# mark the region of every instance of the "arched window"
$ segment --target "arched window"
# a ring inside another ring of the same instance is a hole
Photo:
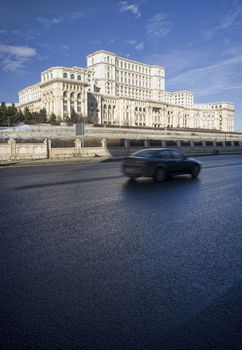
[[[72,99],[74,99],[75,95],[75,93],[73,92],[71,92],[70,97]]]
[[[70,77],[72,79],[74,79],[74,74],[71,74]]]
[[[67,73],[65,71],[63,74],[63,78],[67,78]]]
[[[63,93],[63,97],[66,98],[68,97],[67,91],[64,91]]]
[[[81,93],[78,93],[77,95],[77,99],[81,99]]]
[[[80,80],[81,80],[81,75],[78,75],[77,79]]]

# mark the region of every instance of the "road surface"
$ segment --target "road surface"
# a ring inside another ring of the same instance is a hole
[[[199,180],[193,180],[188,176],[177,177],[158,185],[148,178],[131,183],[121,175],[119,162],[110,163],[80,164],[0,169],[1,235],[0,255],[1,277],[1,326],[0,334],[1,350],[20,349],[46,349],[153,350],[242,349],[242,155],[226,156],[202,157],[203,169]]]

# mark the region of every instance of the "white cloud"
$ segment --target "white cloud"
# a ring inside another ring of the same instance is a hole
[[[14,59],[8,58],[2,61],[2,62],[4,69],[4,70],[9,71],[15,71],[20,70],[23,66],[23,62],[24,64],[23,60],[19,59]]]
[[[241,89],[241,80],[238,76],[238,72],[242,70],[242,54],[239,55],[231,56],[218,61],[213,64],[206,66],[202,66],[189,70],[185,71],[178,75],[170,79],[169,83],[173,86],[179,86],[180,89],[183,86],[196,92],[198,96],[208,96],[216,94],[221,93],[221,91],[226,91],[230,90]]]
[[[64,44],[60,46],[62,47],[62,48],[66,50],[69,50],[70,48],[70,46]]]
[[[136,50],[140,50],[144,49],[144,41],[137,42],[136,40],[132,39],[128,40],[127,39],[126,43],[134,46]]]
[[[108,42],[108,44],[113,44],[116,40],[117,39],[111,38]]]
[[[221,21],[220,19],[219,23],[210,29],[204,30],[201,33],[208,39],[209,39],[215,34],[218,32],[231,29],[242,24],[242,4],[236,1],[237,2],[232,3],[232,8],[228,10],[227,14],[220,15]]]
[[[134,45],[136,44],[136,40],[130,39],[132,40],[127,40],[128,45],[129,44]]]
[[[195,92],[195,101],[198,100],[206,102],[213,101],[230,100],[235,102],[237,95],[241,92],[242,60],[242,45],[238,45],[218,52],[216,48],[209,50],[204,50],[204,47],[181,47],[175,50],[171,50],[161,54],[151,55],[144,57],[144,61],[149,64],[156,64],[165,67],[166,73],[166,89],[169,91],[174,91],[186,89]]]
[[[170,74],[175,75],[180,74],[180,72],[195,66],[198,62],[204,60],[204,51],[198,51],[193,48],[180,48],[178,49],[173,49],[164,53],[160,53],[148,55],[149,56],[144,57],[144,61],[149,64],[159,65],[165,67],[166,71]]]
[[[36,55],[36,50],[33,48],[32,48],[25,46],[16,46],[4,45],[0,45],[0,54],[8,54],[21,57],[32,57]]]
[[[15,35],[23,35],[23,33],[18,30],[12,30],[11,33]]]
[[[133,14],[137,18],[139,18],[141,15],[141,13],[139,9],[139,4],[130,4],[126,1],[121,1],[119,2],[120,10],[118,11],[123,12],[129,12]]]
[[[6,29],[0,29],[0,34],[4,34],[8,31]]]
[[[36,56],[36,49],[30,47],[24,46],[23,46],[22,46],[0,45],[0,59],[3,69],[7,71],[14,71],[21,70],[27,61],[31,58],[35,56]]]
[[[142,41],[138,43],[135,47],[136,50],[140,50],[144,49],[144,41]]]
[[[81,12],[77,11],[72,12],[61,16],[55,16],[51,18],[43,17],[38,17],[37,20],[47,28],[51,27],[51,26],[65,22],[70,22],[75,21],[84,17],[85,17],[85,14]]]
[[[166,14],[158,13],[146,21],[146,32],[149,37],[154,38],[161,38],[166,36],[171,30],[173,25],[171,21],[168,18]]]
[[[93,42],[93,44],[98,46],[102,45],[102,42],[99,40],[97,40]]]

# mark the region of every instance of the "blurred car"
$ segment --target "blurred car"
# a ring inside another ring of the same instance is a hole
[[[178,150],[164,148],[160,149],[146,149],[138,151],[129,156],[125,158],[122,164],[122,173],[132,179],[140,177],[151,177],[157,182],[162,182],[169,176],[184,174],[190,174],[193,178],[197,178],[201,170],[202,163],[197,160],[181,154]]]

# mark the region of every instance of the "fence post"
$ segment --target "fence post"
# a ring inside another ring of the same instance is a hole
[[[203,148],[203,152],[206,152],[206,141],[202,141]]]
[[[107,142],[105,138],[103,138],[101,142],[102,148],[104,148],[106,151],[107,147]]]
[[[194,142],[192,139],[190,142],[190,148],[191,152],[194,152]]]
[[[144,141],[144,147],[147,148],[149,147],[149,140],[147,139],[145,140]]]
[[[76,157],[80,156],[81,152],[82,144],[82,142],[80,138],[76,138],[75,141],[76,153]]]
[[[46,150],[46,157],[48,160],[49,156],[48,142],[48,141],[47,137],[44,141],[44,143]]]
[[[124,141],[124,145],[126,152],[127,156],[130,152],[130,140],[126,139]]]
[[[10,160],[12,160],[16,159],[16,141],[13,139],[9,139],[8,142],[10,146]]]
[[[49,139],[47,140],[48,144],[48,158],[52,158],[52,150],[51,139]]]

